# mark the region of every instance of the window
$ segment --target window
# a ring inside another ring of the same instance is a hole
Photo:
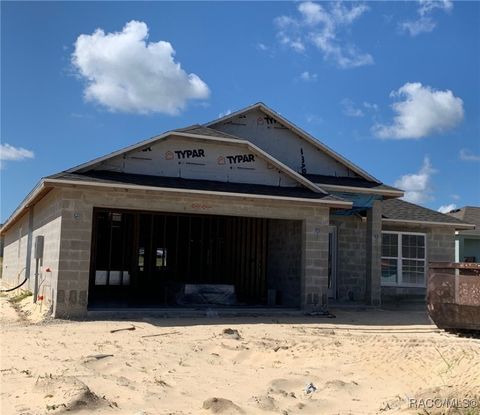
[[[425,286],[425,271],[426,267],[425,246],[425,234],[393,232],[382,232],[382,256],[381,261],[382,285],[421,286]]]

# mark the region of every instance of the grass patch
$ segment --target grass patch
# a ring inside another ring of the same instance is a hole
[[[25,298],[29,297],[33,295],[31,291],[25,291],[11,298],[10,301],[13,303],[18,303],[25,299]]]

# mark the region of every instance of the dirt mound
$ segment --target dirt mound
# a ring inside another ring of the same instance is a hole
[[[355,389],[358,385],[358,383],[354,381],[348,382],[338,379],[333,379],[335,380],[327,381],[325,384],[325,388],[330,389],[337,391],[342,390],[350,390]]]
[[[267,394],[266,395],[254,396],[253,395],[252,400],[259,409],[266,411],[277,411],[278,409],[277,404],[274,398]]]
[[[117,407],[116,403],[110,402],[104,398],[100,397],[96,394],[82,381],[75,377],[71,377],[47,375],[43,377],[39,377],[35,383],[35,388],[45,393],[46,404],[45,404],[47,411],[56,410],[60,412],[68,412],[81,409],[88,410],[93,410],[102,407]]]
[[[239,340],[242,338],[238,330],[236,329],[227,328],[223,330],[222,335],[225,338],[237,340]]]
[[[222,398],[213,397],[213,398],[208,399],[203,402],[203,409],[209,410],[211,413],[218,414],[242,414],[245,412],[241,408],[230,400]]]

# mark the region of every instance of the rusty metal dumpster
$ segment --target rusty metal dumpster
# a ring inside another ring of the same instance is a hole
[[[480,263],[468,263],[430,262],[427,286],[427,305],[429,316],[439,328],[450,330],[471,330],[480,331]]]

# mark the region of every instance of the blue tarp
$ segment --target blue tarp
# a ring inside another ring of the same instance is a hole
[[[333,195],[340,197],[345,200],[353,202],[352,209],[344,210],[339,210],[335,211],[334,215],[346,216],[353,215],[372,207],[374,201],[383,199],[383,196],[365,194],[334,192]]]

